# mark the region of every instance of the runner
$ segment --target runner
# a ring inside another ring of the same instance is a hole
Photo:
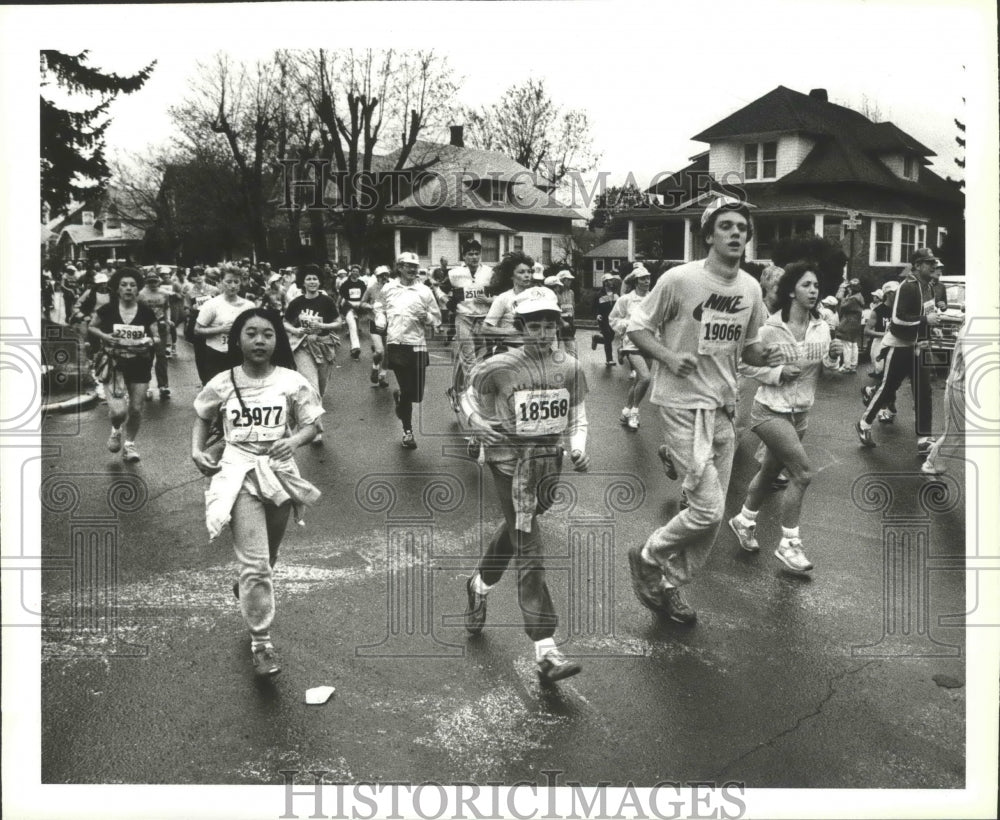
[[[585,404],[587,381],[577,360],[553,349],[557,339],[560,311],[556,297],[549,289],[533,287],[519,294],[515,302],[517,328],[525,342],[524,346],[501,353],[480,364],[473,372],[471,384],[462,397],[463,409],[477,435],[485,444],[485,460],[491,470],[504,517],[467,584],[466,630],[472,635],[480,634],[485,624],[488,592],[499,581],[513,557],[517,568],[518,599],[526,633],[535,645],[535,658],[542,681],[557,681],[582,671],[579,664],[564,657],[552,639],[559,622],[546,584],[541,536],[536,518],[548,508],[538,489],[543,479],[560,474],[563,452],[560,440],[566,437],[574,470],[583,472],[589,468],[590,459],[586,453],[587,423]]]
[[[333,331],[340,329],[343,323],[338,319],[337,307],[333,299],[320,290],[321,278],[319,266],[310,263],[300,269],[297,285],[304,292],[289,304],[284,316],[284,328],[290,337],[296,369],[306,379],[322,400],[326,390],[340,340]],[[323,420],[316,419],[317,434],[312,440],[313,445],[320,445],[323,440]]]
[[[160,290],[161,276],[157,268],[153,267],[144,275],[145,287],[137,294],[137,300],[151,309],[156,317],[158,324],[158,341],[154,349],[154,370],[161,400],[170,398],[167,348],[170,338],[170,322],[169,315],[170,295],[166,290]],[[146,396],[147,400],[152,398],[152,388],[148,388]]]
[[[784,469],[789,474],[790,484],[782,495],[781,512],[782,537],[774,554],[789,570],[808,573],[814,566],[804,555],[799,526],[803,498],[811,480],[812,470],[801,440],[807,428],[807,416],[815,398],[816,382],[821,366],[836,372],[842,345],[840,340],[831,340],[830,328],[815,309],[819,294],[819,282],[813,266],[803,261],[788,265],[777,286],[775,297],[777,310],[767,319],[760,332],[761,345],[779,345],[783,364],[770,368],[759,368],[755,376],[762,384],[757,391],[751,412],[750,425],[766,447],[761,467],[750,483],[741,512],[727,522],[744,550],[757,553],[759,546],[755,533],[758,513],[778,474]]]
[[[521,332],[515,322],[514,305],[518,296],[530,286],[534,275],[534,262],[532,258],[520,252],[513,252],[505,256],[495,270],[490,286],[491,291],[496,294],[482,323],[481,332],[486,338],[498,343],[519,344]]]
[[[636,377],[630,382],[627,393],[626,405],[621,412],[620,420],[629,430],[636,431],[640,428],[639,406],[647,391],[650,381],[650,359],[639,350],[626,334],[630,316],[635,307],[648,293],[650,288],[651,274],[644,266],[638,266],[626,276],[623,284],[630,289],[616,301],[608,318],[610,327],[621,337],[621,353],[627,360]]]
[[[387,340],[386,363],[395,375],[398,387],[393,393],[395,412],[403,427],[402,447],[415,450],[417,445],[412,428],[412,404],[422,402],[425,385],[426,369],[429,362],[426,340],[426,327],[431,326],[436,332],[441,326],[441,316],[437,301],[429,288],[417,281],[419,259],[414,252],[402,252],[397,259],[398,278],[389,282],[384,288],[382,294],[385,303],[387,319]]]
[[[360,359],[360,344],[357,319],[357,313],[367,285],[360,280],[361,271],[360,267],[352,264],[348,278],[338,287],[339,300],[338,305],[348,329],[350,341],[350,355],[352,359]]]
[[[236,316],[226,345],[241,359],[211,380],[193,401],[197,416],[192,433],[192,459],[201,473],[212,478],[206,493],[206,523],[212,540],[219,535],[226,523],[230,523],[240,574],[235,590],[251,637],[251,657],[257,677],[272,677],[281,671],[270,633],[275,607],[272,571],[292,508],[301,523],[301,505],[315,503],[321,493],[300,476],[292,453],[315,435],[323,409],[317,394],[302,375],[295,372],[291,349],[278,312],[255,307]],[[222,415],[225,445],[220,457],[205,448],[212,422]]]
[[[710,203],[701,216],[701,234],[709,249],[707,258],[675,267],[663,273],[649,295],[632,310],[627,335],[640,351],[656,361],[650,400],[661,407],[669,455],[683,479],[689,506],[649,536],[645,544],[628,550],[633,587],[642,605],[683,624],[696,621],[696,612],[685,602],[679,587],[690,582],[707,558],[725,513],[725,502],[735,446],[734,423],[738,358],[754,366],[773,366],[781,360],[777,348],[765,350],[757,340],[764,305],[758,283],[738,266],[753,229],[745,203],[721,196]]]
[[[365,291],[359,310],[371,314],[369,325],[372,355],[372,365],[370,380],[373,388],[388,387],[388,375],[384,365],[386,328],[387,322],[383,290],[390,279],[391,269],[385,265],[379,265],[375,271],[376,281]]]
[[[911,257],[912,273],[908,275],[898,289],[893,307],[889,330],[884,334],[883,345],[886,350],[885,375],[873,394],[862,417],[855,424],[855,430],[861,444],[866,447],[876,447],[871,431],[872,423],[881,410],[895,400],[896,392],[904,379],[909,378],[913,394],[918,457],[927,455],[933,443],[930,435],[932,422],[931,388],[932,366],[922,362],[921,351],[926,347],[929,330],[941,324],[935,303],[931,282],[937,260],[930,249],[920,248]]]
[[[184,290],[187,284],[187,275],[183,267],[176,267],[169,280],[168,300],[169,304],[168,317],[170,321],[170,342],[167,352],[168,358],[175,358],[177,354],[176,346],[177,338],[177,326],[183,327],[184,319]]]
[[[612,344],[614,337],[614,333],[608,322],[608,318],[618,297],[619,277],[607,273],[602,276],[600,289],[595,295],[593,307],[600,333],[592,337],[591,348],[595,351],[598,344],[603,344],[606,358],[605,367],[612,367],[617,365],[613,358]]]
[[[111,424],[111,431],[107,444],[110,453],[122,452],[123,461],[136,463],[140,458],[135,443],[141,424],[147,388],[151,377],[153,347],[159,340],[157,333],[157,318],[151,309],[137,301],[141,278],[139,271],[131,268],[121,268],[109,280],[110,301],[96,310],[94,320],[88,328],[88,333],[101,341],[108,364],[103,375],[104,388]],[[102,365],[95,360],[95,368],[99,373]],[[124,424],[124,444],[121,431]]]
[[[196,334],[195,327],[200,309],[209,299],[218,294],[218,288],[205,282],[205,268],[196,265],[192,270],[183,291],[184,305],[184,337],[192,345],[200,386],[205,385],[210,377],[205,367],[205,338]]]
[[[480,264],[482,245],[476,240],[467,240],[462,249],[464,264],[449,271],[448,276],[454,299],[455,324],[453,382],[447,393],[454,412],[459,413],[459,399],[467,384],[468,377],[479,358],[478,349],[482,341],[478,328],[489,309],[492,299],[486,292],[493,278],[493,270],[488,266]]]
[[[91,376],[94,380],[96,394],[101,401],[105,398],[104,383],[96,377],[93,368],[94,354],[99,345],[90,341],[89,326],[93,320],[95,311],[112,300],[108,285],[109,279],[108,274],[102,271],[94,275],[92,286],[83,292],[74,307],[74,323],[82,332],[83,343],[81,348]]]
[[[946,472],[946,466],[942,463],[942,459],[957,459],[964,437],[966,426],[966,404],[965,381],[966,357],[970,347],[968,336],[969,323],[967,321],[960,329],[956,337],[956,342],[951,354],[951,362],[944,390],[944,403],[945,419],[944,432],[932,445],[921,468],[922,475],[930,477],[938,476]]]
[[[559,336],[560,342],[564,352],[578,359],[575,338],[576,331],[575,324],[575,295],[571,283],[575,278],[569,270],[561,270],[555,275],[561,286],[561,291],[556,291],[560,307],[562,319]]]
[[[205,339],[204,360],[204,367],[201,373],[204,385],[214,376],[229,367],[228,339],[233,320],[242,312],[255,306],[253,302],[239,296],[239,291],[242,284],[242,276],[239,268],[229,267],[223,271],[220,284],[221,292],[204,303],[199,312],[196,320],[195,333]]]

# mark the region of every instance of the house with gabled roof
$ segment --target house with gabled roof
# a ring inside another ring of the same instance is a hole
[[[66,215],[50,222],[47,227],[56,238],[55,245],[58,255],[66,262],[84,262],[89,260],[104,263],[119,260],[135,261],[143,244],[146,231],[153,221],[152,216],[123,191],[110,184],[106,190],[83,203],[72,206]]]
[[[692,137],[710,148],[691,158],[689,165],[647,189],[656,202],[622,215],[629,220],[629,259],[642,249],[634,246],[638,225],[659,225],[666,258],[685,262],[705,255],[699,232],[699,216],[707,199],[726,192],[751,204],[755,235],[747,247],[747,259],[766,263],[776,242],[794,235],[815,234],[840,243],[849,260],[849,273],[877,283],[898,275],[916,247],[939,247],[948,231],[963,220],[964,197],[958,184],[936,175],[929,167],[934,152],[890,122],[876,123],[855,110],[830,102],[824,89],[815,89],[805,94],[780,86]]]

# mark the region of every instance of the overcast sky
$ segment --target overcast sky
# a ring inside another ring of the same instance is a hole
[[[91,47],[93,63],[127,73],[156,58],[159,62],[153,77],[140,92],[114,102],[108,147],[134,153],[165,138],[172,126],[166,110],[181,99],[198,63],[222,48],[239,57],[255,59],[280,46],[342,46],[345,31],[353,32],[348,44],[432,47],[447,54],[456,72],[464,78],[458,101],[472,106],[495,101],[508,86],[531,77],[544,77],[555,100],[563,106],[586,109],[592,122],[594,142],[611,182],[620,182],[631,171],[643,186],[658,172],[677,170],[706,145],[690,141],[691,136],[781,84],[806,94],[811,88],[827,88],[830,100],[859,108],[865,96],[888,118],[934,151],[932,168],[942,175],[957,176],[954,118],[967,119],[963,101],[983,62],[967,45],[979,25],[975,10],[982,3],[846,2],[701,3],[654,6],[627,3],[393,4],[393,20],[386,21],[385,5],[339,4],[314,13],[319,4],[310,4],[294,24],[296,6],[246,6],[209,12],[164,14],[163,6],[149,10],[177,36],[160,36],[159,22],[140,38],[87,35],[84,30],[71,37],[72,48]],[[80,18],[89,29],[96,20],[130,19],[115,7]],[[431,15],[448,20],[447,30],[430,24]]]

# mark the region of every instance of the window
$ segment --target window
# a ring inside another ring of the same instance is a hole
[[[523,236],[515,235],[512,239],[512,247],[513,251],[519,253],[523,253]]]
[[[910,259],[917,246],[916,226],[911,224],[901,224],[901,231],[900,259],[905,261]]]
[[[945,238],[948,234],[947,228],[942,227],[938,227],[936,234],[936,246],[939,250],[941,246],[945,244]]]
[[[786,217],[782,218],[766,217],[759,217],[754,219],[754,259],[771,259],[774,247],[777,242],[796,236],[808,236],[814,234],[815,222],[814,217]]]
[[[541,262],[545,265],[550,265],[552,262],[552,239],[549,237],[542,237],[542,257]]]
[[[594,269],[593,267],[595,273],[604,273],[605,269],[605,263],[604,259],[597,258],[593,260]]]
[[[927,229],[925,225],[918,225],[917,228],[917,247],[923,248],[927,246],[927,242],[926,238],[927,234]]]
[[[621,260],[617,259],[613,259],[611,267],[613,272],[617,273],[620,268],[620,264]]]
[[[745,180],[762,179],[772,179],[777,177],[777,142],[768,142],[766,143],[750,143],[744,144],[744,176]]]
[[[312,246],[312,237],[310,231],[300,230],[299,233],[299,244],[302,246]]]
[[[470,232],[460,232],[458,235],[458,250],[460,257],[464,255],[464,245],[469,241],[475,239],[475,235]]]
[[[874,248],[875,252],[874,261],[884,263],[892,263],[892,243],[893,223],[887,222],[875,222],[875,235]]]
[[[916,177],[915,168],[915,163],[914,158],[910,156],[906,156],[903,160],[903,176],[908,179],[913,179]]]
[[[90,211],[82,211],[82,224],[85,226],[93,226],[94,222],[94,213]]]
[[[429,258],[429,232],[417,229],[400,229],[400,244],[401,252],[411,252],[416,253],[418,257],[425,258]]]
[[[483,232],[481,235],[482,250],[481,259],[483,263],[492,265],[500,262],[500,235],[496,233]]]

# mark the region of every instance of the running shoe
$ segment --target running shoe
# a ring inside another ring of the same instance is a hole
[[[877,415],[877,420],[882,424],[893,424],[895,419],[895,413],[886,407],[879,411]]]
[[[598,344],[603,342],[603,337],[596,335],[592,335],[591,346],[592,351],[596,351]]]
[[[611,360],[607,360],[605,364],[605,368],[609,368],[617,366],[617,362]]]
[[[786,489],[790,482],[790,479],[783,472],[778,474],[773,480],[771,484],[772,489],[778,491]]]
[[[755,535],[756,524],[748,525],[744,524],[738,515],[729,519],[728,523],[730,528],[737,537],[741,548],[745,551],[750,552],[758,552],[760,547]]]
[[[581,665],[564,657],[558,649],[550,649],[538,663],[538,672],[543,682],[555,682],[578,674],[582,669]]]
[[[638,410],[634,410],[629,413],[627,421],[627,426],[629,430],[636,431],[640,428],[639,414]]]
[[[122,447],[122,433],[121,428],[112,427],[111,432],[107,441],[107,449],[112,453],[116,453],[120,451]]]
[[[813,564],[806,557],[802,549],[802,542],[798,539],[790,539],[788,543],[784,545],[780,543],[774,554],[782,563],[792,571],[801,572],[807,572],[813,569]]]
[[[281,669],[278,663],[276,651],[272,645],[266,644],[258,650],[252,650],[252,660],[255,674],[259,677],[268,678],[273,677],[280,673]]]
[[[321,446],[323,443],[323,434],[318,432],[312,440],[311,444],[315,446]]]
[[[123,448],[123,461],[132,463],[140,461],[140,456],[134,443],[126,441]]]
[[[359,359],[360,355],[360,348],[352,348],[350,352],[350,357],[355,360]]]
[[[411,430],[404,430],[402,441],[402,446],[407,449],[417,449],[417,444]]]
[[[630,413],[629,408],[625,408],[621,411],[619,419],[620,423],[624,426],[628,426]]]
[[[633,546],[628,551],[629,566],[632,586],[634,593],[641,604],[652,611],[657,612],[661,611],[660,598],[659,594],[662,589],[662,573],[659,567],[648,562],[642,557],[642,546]]]
[[[145,398],[148,400],[152,400],[154,395],[153,387],[152,389],[151,387],[146,390]]]
[[[678,473],[670,455],[668,446],[664,444],[659,447],[658,454],[664,469],[666,476],[671,480],[676,480],[678,477]]]
[[[859,440],[862,445],[869,448],[875,447],[876,443],[872,437],[871,428],[866,429],[862,428],[860,420],[855,422],[855,430]]]
[[[479,635],[484,628],[487,610],[487,596],[476,592],[473,586],[473,579],[478,576],[478,573],[467,580],[467,608],[464,616],[466,631],[471,635]]]
[[[446,388],[446,394],[453,412],[457,414],[459,413],[460,407],[457,395],[453,387]]]
[[[870,402],[875,392],[875,387],[869,385],[862,388],[862,400],[864,405],[867,406]]]
[[[373,386],[377,386],[379,378],[378,367],[374,364],[370,372],[370,381]]]
[[[946,468],[939,466],[929,458],[925,460],[921,466],[921,475],[933,477],[942,475],[946,473]]]
[[[380,374],[378,382],[378,387],[382,388],[389,387],[389,382],[386,374]]]
[[[672,620],[678,623],[688,624],[696,621],[697,617],[696,611],[687,604],[680,589],[675,587],[661,589],[661,599],[663,603],[661,610]]]
[[[171,398],[171,392],[169,387],[160,387],[159,390],[159,396],[161,401]]]
[[[929,438],[924,440],[918,440],[916,448],[918,456],[923,457],[927,456],[931,448],[935,442],[934,440]]]

